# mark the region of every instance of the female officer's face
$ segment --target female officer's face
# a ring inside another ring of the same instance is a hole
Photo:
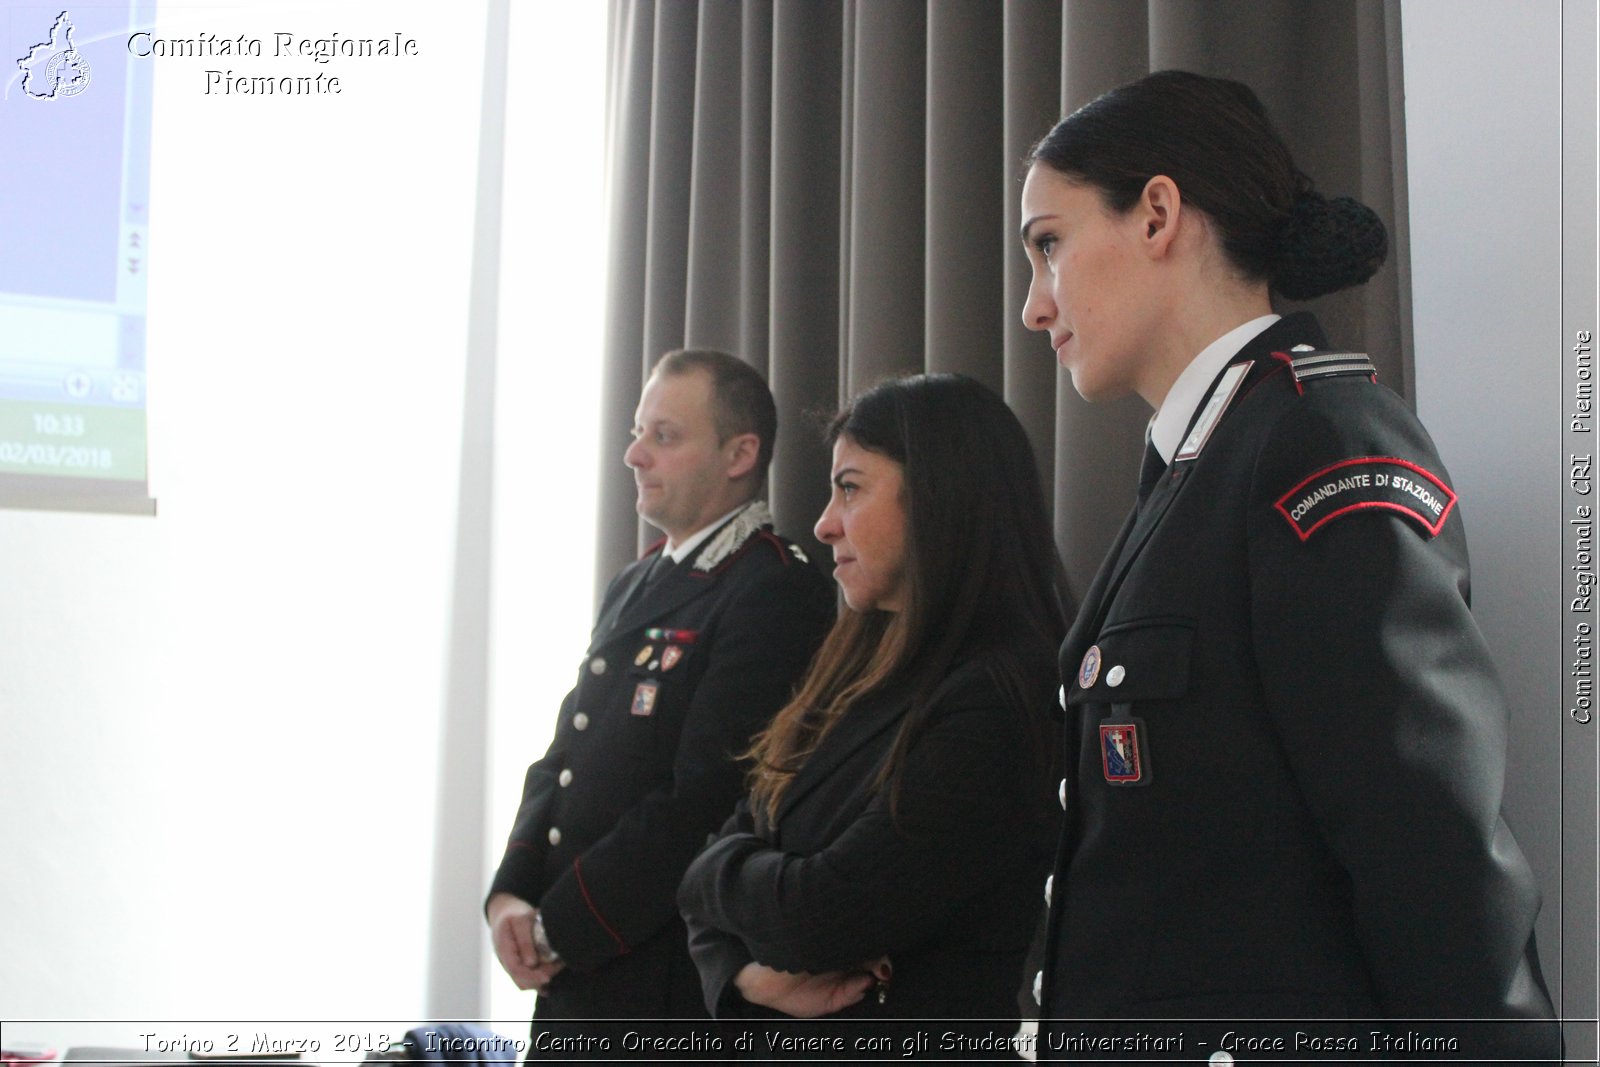
[[[832,496],[814,530],[818,539],[832,548],[836,565],[834,575],[848,605],[856,611],[898,611],[904,608],[906,596],[906,514],[902,499],[904,483],[902,464],[884,455],[864,448],[845,435],[834,443]]]
[[[1023,238],[1032,268],[1032,279],[1022,318],[1029,329],[1048,332],[1059,364],[1070,372],[1076,390],[1087,400],[1108,399],[1138,390],[1156,350],[1149,337],[1159,294],[1147,290],[1147,258],[1141,252],[1142,217],[1137,210],[1119,216],[1108,210],[1096,188],[1071,180],[1047,165],[1035,163],[1028,173],[1022,195]]]

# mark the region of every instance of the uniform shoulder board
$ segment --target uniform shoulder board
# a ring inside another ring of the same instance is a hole
[[[1376,383],[1376,370],[1367,354],[1334,350],[1319,350],[1307,345],[1300,345],[1285,353],[1274,353],[1275,357],[1285,361],[1289,364],[1297,390],[1303,393],[1305,383],[1336,377],[1360,376]]]
[[[1321,467],[1298,481],[1274,501],[1274,508],[1303,543],[1335,520],[1355,514],[1377,511],[1399,515],[1411,521],[1428,539],[1439,535],[1457,502],[1457,495],[1441,476],[1413,461],[1393,455],[1356,455]],[[1319,350],[1303,344],[1286,353],[1276,352],[1272,355],[1289,365],[1297,391],[1303,394],[1306,385],[1330,379],[1357,377],[1376,382],[1376,370],[1367,354],[1335,350]]]
[[[787,566],[792,562],[792,558],[804,558],[798,547],[776,533],[768,526],[759,531],[756,537],[752,539],[752,544],[759,542],[769,546],[782,566]]]

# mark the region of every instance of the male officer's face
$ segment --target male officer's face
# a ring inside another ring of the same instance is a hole
[[[710,374],[698,368],[683,373],[651,376],[642,392],[633,427],[634,440],[624,454],[624,462],[633,470],[637,488],[636,511],[666,533],[674,546],[728,511],[739,502],[730,496],[731,445],[739,439],[719,443],[713,416],[713,384]]]

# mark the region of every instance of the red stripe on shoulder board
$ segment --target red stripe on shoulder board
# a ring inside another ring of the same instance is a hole
[[[762,529],[757,535],[773,547],[781,560],[786,564],[790,562],[790,554],[784,542],[770,530]]]
[[[1280,361],[1281,365],[1278,369],[1283,369],[1287,368],[1292,370],[1294,361],[1292,357],[1287,352],[1275,351],[1270,354],[1274,359]],[[1303,395],[1304,391],[1303,387],[1298,380],[1291,373],[1291,381],[1295,388],[1298,395]]]
[[[1348,459],[1323,468],[1306,477],[1278,498],[1274,506],[1303,543],[1335,519],[1362,512],[1379,510],[1397,513],[1415,521],[1430,538],[1438,535],[1458,500],[1457,495],[1437,476],[1415,463],[1394,457],[1374,456]]]
[[[708,576],[719,575],[736,561],[755,548],[758,544],[765,543],[770,545],[784,563],[790,562],[787,547],[782,540],[769,530],[763,528],[759,530],[709,572]]]
[[[575,859],[573,863],[573,870],[582,896],[587,906],[598,923],[615,942],[621,954],[627,954],[630,950],[627,944],[601,914],[593,901],[582,874],[581,867],[581,859]]]

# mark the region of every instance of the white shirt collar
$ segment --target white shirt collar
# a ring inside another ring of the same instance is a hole
[[[1218,373],[1247,344],[1282,317],[1276,314],[1268,314],[1248,321],[1232,329],[1204,348],[1179,375],[1150,423],[1148,436],[1165,462],[1170,463],[1180,444],[1185,430]]]
[[[669,538],[668,546],[663,551],[671,557],[674,563],[680,563],[687,558],[717,530],[734,517],[757,502],[752,500],[741,504],[692,534],[677,546],[672,546]]]

